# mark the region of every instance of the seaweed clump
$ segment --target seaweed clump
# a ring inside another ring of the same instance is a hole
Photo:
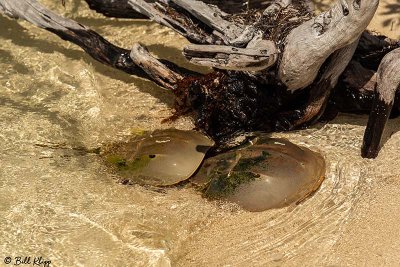
[[[217,145],[226,143],[239,134],[248,131],[263,131],[270,132],[276,130],[276,117],[288,107],[292,108],[305,100],[304,93],[300,96],[288,95],[283,85],[275,77],[277,64],[270,69],[255,73],[235,71],[216,70],[212,73],[201,76],[187,77],[177,83],[174,93],[176,97],[175,112],[173,118],[190,113],[193,115],[196,127],[204,131],[217,142]],[[295,1],[294,3],[273,12],[262,12],[262,10],[248,10],[235,14],[226,14],[225,19],[240,25],[251,25],[258,31],[263,32],[263,39],[275,42],[278,48],[283,51],[286,37],[291,30],[311,18],[311,13],[305,4]]]
[[[239,159],[236,164],[230,172],[226,173],[221,172],[218,168],[216,172],[212,172],[210,184],[205,192],[205,196],[212,199],[216,199],[229,196],[234,193],[239,186],[249,183],[256,180],[258,177],[259,179],[261,175],[252,171],[253,166],[261,166],[266,169],[267,159],[270,155],[267,151],[262,151],[260,155],[253,157],[246,158],[246,157]]]
[[[243,73],[237,72],[216,71],[200,77],[189,77],[179,82],[177,87],[174,92],[177,98],[175,105],[175,116],[179,116],[190,113],[194,115],[195,123],[196,127],[203,130],[218,143],[222,143],[236,134],[246,131],[260,130],[267,131],[271,131],[272,119],[271,114],[275,114],[280,105],[280,96],[278,92],[275,88],[269,88],[255,79]]]

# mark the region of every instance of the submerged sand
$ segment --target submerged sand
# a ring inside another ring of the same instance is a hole
[[[397,266],[400,261],[400,166],[400,119],[391,120],[385,136],[390,137],[376,160],[364,160],[359,156],[363,133],[367,120],[366,116],[343,115],[326,125],[318,125],[306,130],[285,134],[273,134],[321,152],[327,160],[328,168],[327,177],[320,190],[310,199],[298,206],[259,213],[246,212],[233,205],[209,202],[201,198],[197,192],[187,189],[154,190],[137,186],[128,187],[117,184],[114,176],[108,172],[97,155],[83,153],[72,148],[82,146],[92,148],[121,139],[137,131],[173,127],[190,130],[193,126],[189,118],[184,118],[172,124],[162,124],[161,120],[171,115],[172,95],[151,83],[101,65],[83,53],[79,48],[25,22],[17,22],[0,17],[0,154],[0,263],[7,256],[42,256],[52,261],[53,266],[256,266],[382,266]],[[94,29],[116,44],[129,48],[133,42],[142,42],[159,56],[190,67],[179,53],[186,41],[167,29],[145,21],[138,21],[107,19],[89,10],[83,1],[67,1],[66,9],[62,8],[59,1],[41,0],[49,7]],[[385,14],[389,5],[400,6],[399,0],[383,1],[370,28],[396,38],[400,37],[400,13]]]

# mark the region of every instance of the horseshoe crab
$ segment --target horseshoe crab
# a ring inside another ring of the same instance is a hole
[[[324,179],[325,169],[325,163],[323,157],[307,148],[298,146],[285,139],[274,139],[261,136],[254,139],[250,145],[243,145],[229,151],[207,159],[203,162],[204,157],[209,149],[214,146],[214,142],[199,132],[193,131],[183,131],[175,129],[169,129],[150,132],[132,138],[126,142],[122,142],[106,146],[101,154],[108,164],[117,175],[131,183],[143,185],[162,186],[171,186],[191,178],[190,182],[203,190],[205,198],[227,200],[238,204],[243,208],[249,211],[263,211],[269,209],[285,207],[293,203],[299,203],[317,190]]]
[[[298,146],[285,139],[278,139],[260,138],[255,145],[221,154],[206,160],[201,169],[191,182],[203,188],[205,197],[213,199],[221,199],[239,204],[244,209],[250,211],[263,211],[268,209],[281,208],[304,200],[319,188],[324,179],[325,171],[325,163],[323,157],[307,148]]]
[[[174,185],[191,177],[197,169],[203,160],[208,149],[214,145],[214,142],[200,133],[195,131],[182,131],[174,129],[158,130],[138,136],[135,136],[128,141],[110,145],[103,150],[102,155],[105,159],[107,163],[118,176],[131,182],[143,185],[166,186]]]

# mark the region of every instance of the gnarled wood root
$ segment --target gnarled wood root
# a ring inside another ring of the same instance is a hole
[[[259,32],[251,25],[246,26],[239,23],[233,23],[225,19],[227,14],[215,7],[210,6],[201,1],[193,0],[172,0],[163,5],[157,2],[153,4],[148,3],[144,0],[128,0],[133,9],[147,16],[154,21],[173,29],[193,43],[202,45],[190,45],[184,48],[184,54],[187,59],[194,64],[228,70],[253,71],[265,70],[276,63],[278,56],[278,52],[276,46],[272,41],[262,40]],[[193,24],[192,19],[197,26],[201,25],[203,26],[194,28],[189,25],[189,20]],[[182,9],[186,12],[176,12]]]
[[[291,32],[287,38],[287,42],[279,68],[279,77],[283,83],[287,86],[288,90],[293,91],[305,88],[314,82],[324,62],[336,51],[355,42],[366,28],[374,15],[378,6],[379,0],[339,0],[331,9],[315,18],[302,24]]]
[[[243,71],[259,71],[264,70],[275,64],[278,57],[278,53],[275,45],[273,42],[266,40],[260,40],[254,47],[238,48],[232,46],[210,45],[189,45],[185,47],[183,52],[185,57],[193,64],[217,68],[221,69]]]
[[[349,45],[336,51],[329,59],[326,64],[325,69],[317,80],[309,87],[310,93],[310,97],[307,103],[302,109],[282,114],[278,116],[277,129],[286,130],[292,130],[301,126],[309,125],[317,122],[322,115],[328,102],[328,100],[332,91],[336,85],[340,76],[348,65],[358,45],[358,40]]]
[[[380,148],[382,135],[386,124],[394,104],[395,94],[400,88],[400,48],[387,54],[382,61],[377,72],[377,82],[375,92],[375,98],[368,122],[364,137],[362,149],[362,156],[368,158],[374,158],[378,155]]]

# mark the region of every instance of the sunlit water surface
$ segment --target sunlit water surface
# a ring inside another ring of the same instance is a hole
[[[374,161],[363,160],[359,155],[366,117],[343,115],[327,125],[319,125],[307,130],[274,136],[287,138],[294,142],[321,152],[326,157],[328,169],[326,180],[315,195],[300,205],[278,210],[256,213],[245,212],[233,205],[206,201],[196,191],[189,189],[173,189],[157,190],[135,186],[122,186],[106,169],[99,156],[73,148],[96,148],[102,144],[120,140],[137,131],[173,127],[184,129],[192,129],[190,118],[184,118],[172,124],[161,124],[161,120],[171,115],[172,95],[151,83],[103,66],[87,56],[77,47],[26,23],[18,23],[0,16],[0,261],[6,256],[43,256],[57,266],[185,266],[189,264],[201,266],[233,265],[238,266],[293,265],[317,265],[334,261],[330,254],[363,195],[367,193],[376,177],[400,176],[398,149],[400,145],[400,134],[394,134],[385,146],[379,158]],[[41,1],[64,14],[92,27],[117,44],[129,47],[131,43],[139,41],[149,46],[152,52],[179,63],[183,62],[179,50],[186,42],[177,35],[156,25],[146,22],[119,21],[102,18],[87,9],[85,4],[70,3],[64,10],[57,1]],[[390,122],[389,134],[396,131],[399,120]]]

